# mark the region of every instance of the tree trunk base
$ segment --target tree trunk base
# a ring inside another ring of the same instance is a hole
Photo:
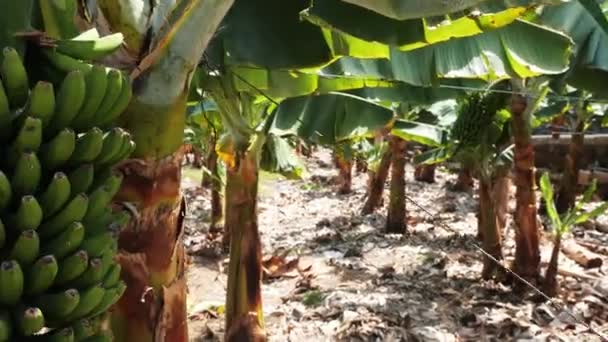
[[[434,165],[420,165],[415,168],[414,177],[414,179],[417,181],[429,183],[435,183],[435,172],[436,166]]]
[[[391,136],[390,145],[392,157],[391,179],[390,192],[390,200],[385,229],[386,233],[393,234],[404,234],[407,230],[405,195],[405,166],[406,162],[405,155],[407,145],[405,141],[395,136]]]
[[[389,148],[383,155],[377,170],[374,172],[369,170],[368,192],[366,201],[362,209],[361,215],[367,215],[372,213],[382,205],[382,197],[391,162],[391,153]]]
[[[128,287],[112,313],[112,327],[116,342],[131,341],[169,341],[184,342],[188,341],[186,297],[185,252],[183,242],[183,221],[186,209],[185,203],[179,192],[181,156],[177,155],[161,161],[142,163],[137,161],[123,165],[122,170],[125,175],[121,189],[115,198],[116,202],[130,201],[138,205],[138,217],[133,219],[119,234],[119,252],[116,258],[122,268],[121,277]]]
[[[473,191],[474,181],[471,170],[463,167],[459,171],[457,180],[455,184],[451,188],[452,191],[470,193]]]

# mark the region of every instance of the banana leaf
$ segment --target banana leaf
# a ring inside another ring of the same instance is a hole
[[[305,171],[305,166],[285,137],[281,137],[271,134],[267,136],[267,137],[262,150],[262,154],[260,162],[260,167],[264,170],[269,172],[278,173],[290,179],[300,179]]]
[[[290,98],[283,101],[276,110],[276,115],[269,132],[278,136],[296,135],[304,139],[325,145],[334,145],[341,141],[345,141],[358,137],[371,136],[372,132],[385,126],[394,118],[392,110],[374,103],[343,94],[328,94],[316,96],[306,96]]]
[[[443,15],[467,9],[483,3],[488,0],[468,0],[456,1],[434,0],[342,0],[342,1],[362,7],[366,8],[388,17],[400,20],[425,17]]]
[[[322,69],[323,74],[336,76],[347,75],[388,80],[396,80],[419,86],[438,85],[440,79],[467,79],[489,81],[511,77],[526,78],[549,74],[560,74],[567,70],[572,41],[568,36],[557,31],[524,21],[517,20],[511,25],[472,37],[455,39],[414,50],[405,52],[390,47],[389,58],[363,59],[344,57]],[[370,55],[376,53],[369,48]],[[346,40],[342,44],[349,44]]]
[[[228,69],[233,79],[233,83],[236,91],[252,93],[270,97],[276,101],[285,98],[294,97],[312,94],[323,94],[335,91],[341,91],[361,88],[365,87],[376,88],[394,87],[399,85],[395,82],[378,80],[373,78],[368,79],[361,77],[335,76],[327,76],[303,72],[286,70],[274,70],[255,67],[239,66],[233,66]]]
[[[411,141],[430,146],[439,146],[444,142],[448,132],[435,125],[401,119],[395,121],[391,134],[399,137],[407,141]]]
[[[563,32],[571,37],[576,44],[573,50],[573,65],[571,70],[564,74],[565,81],[578,88],[589,90],[596,96],[608,96],[608,89],[605,85],[608,81],[608,35],[602,26],[587,9],[576,0],[557,6],[546,7],[536,21],[541,24]]]
[[[273,69],[290,69],[316,67],[326,64],[334,58],[327,44],[319,27],[299,19],[299,13],[309,5],[307,0],[262,0],[258,1],[244,0],[236,0],[232,7],[220,25],[211,44],[206,51],[206,57],[213,68],[221,68],[225,65],[244,65],[255,66]]]
[[[464,13],[448,17],[432,18],[413,17],[405,20],[398,20],[359,6],[338,0],[314,1],[312,6],[301,13],[303,18],[323,28],[323,32],[330,42],[337,32],[349,38],[349,56],[366,56],[365,49],[372,47],[388,52],[388,46],[398,47],[399,50],[411,50],[451,39],[472,36],[511,24],[516,19],[520,18],[530,11],[527,4],[510,7],[500,6],[495,13],[492,8],[482,7],[480,12],[474,14]],[[494,0],[489,3],[503,3],[503,0]],[[414,15],[413,11],[408,15]]]

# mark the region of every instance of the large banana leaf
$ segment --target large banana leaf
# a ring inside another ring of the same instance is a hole
[[[256,1],[246,0],[236,0],[217,31],[215,39],[207,51],[207,56],[212,64],[217,65],[229,64],[236,65],[252,65],[274,69],[286,69],[314,67],[326,64],[334,58],[324,38],[320,28],[308,22],[300,20],[299,13],[307,7],[309,0],[260,0]]]
[[[564,32],[570,36],[576,44],[573,52],[574,56],[572,70],[566,74],[569,82],[576,87],[588,90],[597,95],[604,96],[608,95],[608,88],[606,84],[608,80],[608,35],[601,25],[586,8],[577,1],[572,1],[559,6],[546,7],[537,19],[539,23]]]
[[[480,4],[488,0],[464,0],[456,1],[434,0],[342,0],[342,1],[366,8],[388,17],[400,20],[433,16],[448,14],[466,9]]]
[[[523,5],[507,8],[503,6],[495,13],[488,8],[482,8],[484,13],[467,14],[445,18],[440,18],[442,22],[434,23],[434,18],[424,18],[416,17],[405,20],[399,20],[387,17],[368,9],[338,0],[314,1],[312,6],[304,11],[301,15],[307,20],[324,28],[324,33],[329,41],[345,39],[334,35],[341,34],[349,40],[348,55],[364,57],[368,54],[364,50],[372,46],[376,49],[385,50],[388,54],[388,46],[397,47],[401,50],[410,50],[455,38],[471,36],[508,25],[528,12],[528,7]],[[502,6],[503,0],[494,0],[490,3],[499,2]]]
[[[375,103],[352,95],[340,93],[334,93],[317,96],[306,96],[287,99],[278,106],[275,118],[270,132],[277,135],[296,135],[307,140],[327,145],[334,145],[340,142],[372,136],[373,132],[388,125],[393,121],[392,133],[405,139],[423,144],[435,146],[441,144],[444,139],[445,131],[439,126],[412,120],[400,119],[394,120],[393,110]]]
[[[404,120],[396,120],[390,133],[407,141],[411,141],[430,146],[440,146],[445,140],[447,133],[447,131],[441,129],[436,125],[428,124],[414,121]]]
[[[284,98],[294,97],[312,94],[323,94],[335,91],[341,91],[366,87],[374,88],[379,87],[393,87],[398,85],[396,82],[384,81],[372,78],[368,79],[361,77],[350,77],[344,76],[332,77],[316,74],[285,70],[272,70],[254,67],[240,66],[233,66],[228,69],[233,78],[234,85],[237,91],[260,94],[261,93],[274,99],[275,101]]]
[[[346,96],[339,94],[328,94],[316,96],[305,96],[286,99],[278,106],[275,119],[269,132],[278,136],[289,135],[296,135],[307,140],[326,145],[334,145],[338,142],[364,136],[387,125],[393,118],[392,110],[369,101],[365,101],[351,96]]]
[[[451,40],[411,51],[403,52],[393,48],[389,48],[389,59],[382,58],[374,59],[360,59],[344,57],[324,68],[322,72],[329,75],[351,75],[388,80],[396,80],[419,86],[427,86],[439,84],[439,79],[475,79],[487,81],[512,77],[526,78],[547,74],[561,74],[567,69],[572,40],[563,33],[524,21],[517,20],[511,25],[475,36]],[[371,47],[367,50],[371,54],[375,53]],[[349,44],[346,39],[339,44]]]

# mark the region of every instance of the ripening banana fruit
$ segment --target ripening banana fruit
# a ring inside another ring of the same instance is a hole
[[[54,50],[43,48],[42,53],[46,58],[34,77],[30,76],[22,58],[14,48],[4,48],[0,70],[0,149],[5,157],[0,162],[0,300],[0,342],[37,340],[48,341],[104,341],[113,338],[101,331],[101,316],[120,299],[126,287],[120,278],[121,268],[114,259],[118,249],[117,232],[131,217],[125,212],[116,213],[110,204],[121,185],[123,176],[113,171],[116,164],[130,156],[136,146],[129,132],[112,125],[128,105],[132,96],[130,80],[127,75],[117,70],[91,62],[114,51],[122,44],[122,34],[100,37],[96,30],[90,30],[77,37],[58,40]],[[40,77],[45,72],[50,78]]]

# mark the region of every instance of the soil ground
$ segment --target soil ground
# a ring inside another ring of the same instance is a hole
[[[353,177],[353,192],[347,195],[337,195],[332,179],[337,174],[328,151],[320,150],[306,160],[308,175],[300,180],[290,180],[274,175],[261,173],[259,207],[259,222],[265,259],[276,256],[265,265],[269,268],[263,286],[263,300],[266,328],[270,341],[590,341],[601,341],[567,314],[536,298],[533,293],[515,293],[510,286],[480,279],[482,254],[476,250],[476,195],[448,190],[457,177],[439,168],[434,185],[413,181],[413,169],[407,168],[407,195],[437,216],[430,218],[408,201],[408,235],[387,235],[383,233],[385,209],[364,217],[359,214],[365,198],[366,174],[358,174]],[[189,211],[186,221],[186,244],[190,255],[188,308],[190,341],[221,341],[223,336],[227,259],[220,249],[217,235],[209,232],[210,205],[208,192],[200,188],[200,170],[185,169],[183,180],[184,191],[189,200]],[[586,270],[561,254],[559,279],[562,291],[556,301],[598,331],[608,335],[608,255],[601,255],[602,267]],[[587,227],[576,229],[570,237],[578,242],[608,247],[608,233]],[[507,262],[513,258],[513,224],[508,222],[504,250]],[[542,258],[545,266],[550,254],[550,232],[544,232]],[[441,228],[440,221],[455,231],[451,233]],[[606,214],[597,221],[608,221]],[[387,200],[388,187],[385,192],[385,205]]]

